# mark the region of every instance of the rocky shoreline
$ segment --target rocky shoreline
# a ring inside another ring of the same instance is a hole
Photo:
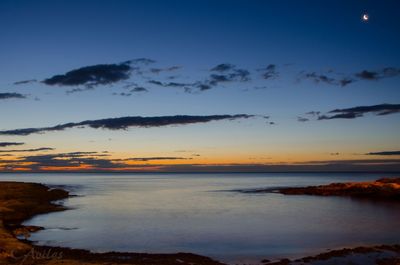
[[[375,181],[369,182],[332,183],[327,185],[300,187],[281,187],[260,189],[244,190],[237,190],[238,192],[247,193],[280,193],[286,195],[305,195],[328,196],[338,196],[360,198],[375,200],[398,201],[400,202],[400,178],[382,178]]]
[[[295,188],[283,188],[278,191],[281,193],[287,195],[307,195],[330,196],[343,196],[363,198],[371,199],[376,200],[387,200],[400,201],[400,178],[383,178],[377,180],[373,182],[365,182],[343,183],[333,183],[328,185],[314,186]]]

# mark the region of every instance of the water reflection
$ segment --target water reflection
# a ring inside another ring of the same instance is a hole
[[[74,210],[37,216],[28,223],[51,228],[35,234],[32,239],[42,244],[47,244],[89,249],[96,251],[121,251],[165,253],[172,252],[192,252],[226,260],[244,258],[300,256],[338,247],[370,244],[399,243],[400,233],[398,229],[400,213],[400,205],[389,202],[373,202],[368,200],[336,197],[300,196],[287,196],[275,193],[259,194],[248,194],[236,192],[216,192],[223,190],[232,190],[270,187],[318,185],[341,181],[361,181],[378,179],[382,175],[322,174],[191,174],[154,174],[112,175],[108,174],[90,175],[25,175],[18,180],[41,182],[54,185],[65,185],[74,187],[73,191],[81,196],[71,198],[64,203]],[[12,175],[2,175],[0,179],[18,178]],[[54,228],[78,228],[64,230]]]

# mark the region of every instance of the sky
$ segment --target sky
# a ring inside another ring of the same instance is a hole
[[[110,1],[103,0],[63,1],[40,1],[5,0],[0,2],[0,121],[0,172],[85,171],[155,171],[168,172],[195,171],[242,172],[287,171],[400,171],[400,33],[399,1],[288,1],[222,1]]]

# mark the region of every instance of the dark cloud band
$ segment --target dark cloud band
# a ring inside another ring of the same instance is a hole
[[[378,152],[371,152],[366,154],[366,155],[370,155],[385,156],[400,156],[400,151],[382,151]]]
[[[400,104],[378,104],[380,105],[364,106],[359,106],[351,108],[341,109],[337,109],[330,111],[325,115],[318,116],[318,120],[342,119],[352,119],[362,117],[368,113],[372,113],[378,116],[388,115],[400,112]]]
[[[54,150],[54,148],[42,147],[43,148],[28,149],[12,150],[0,150],[0,153],[8,153],[25,152],[33,152],[46,151],[50,151]]]
[[[23,136],[38,133],[42,133],[52,131],[60,131],[68,128],[81,127],[86,126],[91,128],[100,129],[98,128],[113,130],[123,130],[132,127],[142,127],[146,128],[153,127],[159,127],[173,125],[185,125],[199,123],[205,123],[213,121],[226,120],[234,120],[254,117],[254,115],[240,114],[235,115],[220,115],[198,116],[180,115],[174,116],[142,117],[138,116],[134,117],[130,116],[126,117],[114,118],[95,120],[89,120],[76,123],[72,122],[49,127],[33,128],[29,128],[0,131],[0,135],[19,135]]]
[[[128,79],[130,76],[131,66],[125,62],[121,64],[102,64],[84,67],[74,70],[73,70],[61,75],[56,75],[50,78],[43,80],[42,82],[47,85],[72,86],[84,85],[89,87],[114,83],[119,81]]]
[[[0,100],[3,99],[17,98],[18,99],[24,99],[27,97],[24,95],[19,93],[11,92],[9,93],[0,93]]]
[[[152,161],[169,160],[190,160],[193,158],[177,157],[135,157],[137,158],[132,158],[124,159],[124,161],[139,161],[143,162]]]
[[[0,147],[16,146],[23,145],[25,144],[22,142],[0,142]]]

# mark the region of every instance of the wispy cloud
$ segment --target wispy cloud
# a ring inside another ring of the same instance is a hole
[[[73,122],[62,124],[50,127],[28,128],[11,130],[6,130],[0,131],[0,135],[19,135],[23,136],[38,133],[42,133],[52,131],[61,131],[70,128],[87,126],[88,127],[96,129],[124,130],[130,127],[140,127],[144,128],[155,127],[159,127],[173,125],[185,125],[199,123],[205,123],[213,121],[226,120],[247,119],[255,116],[254,115],[242,114],[236,115],[219,115],[197,116],[182,115],[172,116],[161,116],[151,117],[131,116],[125,117],[94,120],[89,120],[75,123]]]
[[[209,90],[218,86],[218,85],[230,83],[235,82],[247,82],[251,80],[251,74],[249,70],[239,68],[235,65],[227,63],[222,63],[211,68],[209,76],[203,80],[194,82],[192,85],[186,88],[186,92],[190,93],[194,91],[204,91]]]
[[[324,74],[318,74],[315,72],[311,72],[309,73],[304,73],[303,76],[304,79],[308,79],[313,81],[316,83],[325,83],[333,85],[334,84],[338,84],[337,80]]]
[[[126,64],[136,64],[134,65],[140,64],[147,65],[156,63],[156,61],[152,59],[148,58],[137,58],[135,59],[129,60],[123,63]]]
[[[149,80],[148,83],[151,84],[164,87],[171,87],[176,88],[189,87],[194,85],[191,83],[187,83],[169,82],[163,82],[156,80]]]
[[[220,72],[225,72],[230,71],[236,68],[236,66],[232,64],[227,63],[224,63],[220,64],[212,68],[211,67],[211,71]]]
[[[385,67],[387,68],[380,69],[375,71],[365,70],[355,74],[356,77],[363,80],[379,80],[385,78],[393,77],[398,76],[400,75],[400,70],[399,68],[389,67]]]
[[[9,92],[7,93],[0,93],[0,100],[7,99],[15,98],[20,99],[25,99],[26,97],[25,95],[18,93],[13,92]]]
[[[12,83],[15,85],[23,85],[37,82],[37,80],[35,79],[31,79],[29,80],[25,80],[19,81]]]
[[[263,79],[269,80],[270,79],[274,79],[278,77],[279,75],[278,71],[277,70],[277,65],[273,64],[270,64],[264,68],[261,68],[257,70],[263,73],[262,74]]]
[[[353,119],[357,118],[362,117],[366,114],[371,113],[375,115],[380,116],[392,114],[400,112],[400,104],[378,104],[380,105],[364,106],[359,106],[351,108],[339,109],[335,109],[326,113],[328,114],[318,116],[318,120],[343,119]]]
[[[377,116],[383,116],[398,113],[400,113],[400,104],[377,104],[379,105],[364,106],[350,107],[352,108],[336,109],[332,110],[324,114],[320,111],[311,111],[304,114],[308,117],[298,116],[297,119],[300,122],[306,122],[312,120],[321,120],[344,119],[353,119],[363,117],[367,114],[371,114]]]
[[[132,85],[127,85],[123,88],[128,89],[129,89],[128,92],[119,92],[121,93],[114,92],[113,95],[116,95],[128,97],[133,95],[134,94],[139,93],[148,92],[148,89],[145,88],[141,86],[137,86],[136,84]]]
[[[305,71],[301,71],[299,75],[298,80],[308,79],[316,83],[323,83],[331,85],[341,86],[343,87],[358,81],[377,81],[385,78],[389,78],[393,77],[400,76],[400,69],[393,67],[386,67],[381,69],[375,70],[363,70],[359,72],[352,74],[344,74],[335,72],[331,70],[325,73],[309,72]]]
[[[150,68],[150,70],[148,70],[152,73],[157,74],[164,72],[170,72],[178,70],[182,68],[181,66],[170,66],[172,67],[158,68]]]
[[[177,157],[136,157],[134,158],[128,158],[123,160],[126,161],[143,161],[141,162],[152,161],[169,160],[190,160],[193,158]]]
[[[301,116],[297,117],[297,121],[301,122],[305,122],[309,121],[309,119],[304,117],[299,117]]]
[[[400,156],[400,151],[381,151],[379,152],[370,152],[365,155],[368,155],[385,156]]]
[[[44,147],[40,148],[30,149],[25,149],[9,150],[0,150],[0,153],[8,153],[25,152],[33,152],[46,151],[50,151],[55,150],[54,148]]]
[[[0,147],[16,146],[23,145],[26,143],[20,142],[0,142]]]

